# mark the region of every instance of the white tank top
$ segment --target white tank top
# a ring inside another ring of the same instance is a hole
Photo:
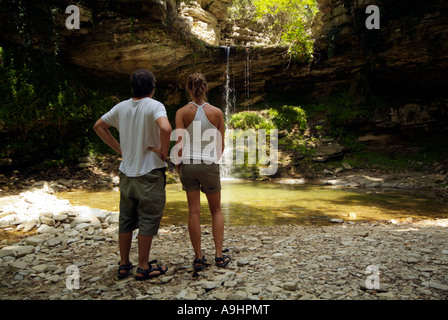
[[[198,164],[202,161],[208,164],[218,162],[217,157],[217,147],[218,129],[210,122],[205,113],[203,107],[207,104],[207,102],[200,106],[193,102],[189,102],[195,105],[197,109],[194,120],[192,122],[186,129],[189,135],[189,147],[185,148],[185,153],[183,157],[183,163],[189,163]]]

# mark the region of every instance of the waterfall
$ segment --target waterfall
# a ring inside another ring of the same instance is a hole
[[[225,51],[226,61],[224,95],[224,102],[225,106],[224,110],[225,128],[227,132],[229,128],[229,120],[230,116],[234,110],[235,102],[235,90],[231,83],[231,46],[223,47]],[[227,146],[224,151],[221,162],[221,178],[225,180],[232,180],[231,169],[232,171],[233,155],[233,147],[228,146],[228,142],[233,144],[233,140],[228,139],[226,134],[225,145]]]
[[[247,101],[249,102],[247,106],[247,110],[249,111],[250,101],[250,51],[249,47],[246,47],[246,57],[245,76],[245,92]]]
[[[235,90],[233,86],[231,86],[231,72],[230,68],[231,62],[231,47],[227,46],[228,47],[223,47],[225,48],[226,58],[226,71],[225,75],[226,79],[225,84],[225,113],[226,127],[227,125],[228,119],[234,110],[235,102],[236,98],[235,97]]]

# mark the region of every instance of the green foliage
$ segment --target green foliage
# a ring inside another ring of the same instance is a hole
[[[254,112],[244,111],[246,112],[241,112],[234,114],[230,117],[229,122],[230,127],[236,129],[240,129],[244,130],[249,128],[260,129],[274,129],[274,125],[271,120],[264,117],[258,113]]]
[[[65,9],[68,4],[64,4],[64,1],[57,0],[35,1],[11,0],[0,0],[0,6],[7,14],[2,15],[3,24],[13,24],[17,31],[16,35],[21,42],[20,54],[24,59],[33,60],[33,48],[37,47],[44,53],[50,58],[57,56],[59,52],[59,34],[55,26],[57,18],[57,12],[65,12]]]
[[[229,124],[231,128],[244,130],[249,128],[256,129],[278,129],[280,130],[285,129],[290,131],[295,127],[302,131],[306,129],[307,121],[305,111],[299,107],[286,105],[279,108],[273,108],[259,112],[244,111],[232,115],[229,120]],[[266,116],[262,115],[266,113]]]
[[[296,124],[298,127],[298,129],[302,131],[306,129],[307,122],[306,118],[306,114],[304,110],[299,107],[293,106],[287,106],[285,105],[278,109],[271,108],[268,112],[269,116],[279,129],[285,129],[289,132]]]
[[[272,31],[277,34],[280,30],[282,42],[289,46],[289,53],[294,57],[306,60],[310,59],[314,43],[309,31],[313,19],[318,10],[316,0],[253,0],[256,9],[256,13],[258,20],[264,17],[268,17],[274,22],[271,27]]]
[[[240,21],[246,19],[255,19],[254,11],[254,7],[251,0],[233,0],[231,5],[228,9],[228,15],[231,20],[236,21]]]
[[[243,130],[242,132],[236,133],[236,138],[239,139],[243,136],[246,129],[262,129],[269,130],[276,129],[281,130],[285,129],[289,132],[284,136],[278,139],[278,145],[283,149],[288,150],[305,155],[311,154],[312,150],[308,147],[302,136],[302,132],[307,128],[306,112],[299,107],[284,105],[283,107],[266,109],[259,112],[252,112],[244,111],[232,115],[229,120],[229,126],[234,129],[239,129]],[[247,160],[248,154],[246,151],[244,164],[234,166],[232,170],[232,175],[239,178],[248,179],[255,179],[259,178],[258,165],[252,164],[249,165]],[[267,138],[269,142],[271,138],[269,134]]]
[[[340,92],[322,100],[319,104],[313,105],[305,105],[304,108],[309,117],[312,118],[317,114],[325,115],[326,121],[326,125],[319,129],[322,133],[324,132],[331,136],[336,137],[349,136],[358,123],[362,123],[362,120],[372,116],[373,106],[379,105],[379,102],[374,97],[370,97],[370,102],[357,102],[354,96],[345,91]]]
[[[419,165],[412,161],[407,157],[399,154],[391,155],[380,151],[370,150],[364,145],[356,141],[349,141],[353,138],[349,136],[342,139],[350,151],[350,154],[346,155],[343,162],[349,163],[353,168],[358,169],[358,168],[362,169],[366,168],[373,169],[377,169],[397,172],[406,168],[406,170],[412,170],[419,169]]]
[[[349,163],[355,168],[372,168],[397,172],[404,170],[413,170],[420,171],[426,165],[432,165],[435,163],[443,163],[446,161],[448,152],[448,141],[444,139],[444,135],[439,133],[433,136],[429,139],[427,135],[415,136],[409,140],[405,150],[398,152],[386,152],[377,150],[373,150],[366,145],[357,141],[357,135],[352,135],[344,137],[343,143],[350,148],[350,154],[343,160]],[[413,151],[408,150],[413,149]]]
[[[295,155],[309,156],[313,155],[315,153],[315,149],[309,147],[307,141],[295,135],[288,135],[279,139],[279,147],[285,150],[293,151]]]
[[[68,3],[58,0],[36,1],[0,0],[8,15],[4,15],[5,23],[13,25],[17,31],[18,47],[12,44],[4,45],[1,51],[0,66],[0,156],[13,158],[15,162],[37,162],[46,159],[60,161],[76,158],[100,144],[92,128],[95,120],[114,105],[111,100],[102,96],[97,92],[83,85],[74,72],[64,65],[59,56],[59,39],[57,22],[57,13],[64,12]]]
[[[230,10],[230,16],[236,20],[240,20],[244,18],[248,15],[258,22],[265,26],[271,39],[279,39],[280,44],[288,46],[289,48],[288,52],[293,58],[304,61],[311,59],[312,49],[313,51],[314,40],[311,35],[311,25],[314,17],[318,10],[316,0],[234,0],[232,8]]]
[[[21,61],[17,52],[11,48],[3,50],[3,57],[4,65],[0,67],[0,95],[2,96],[0,112],[0,119],[2,119],[1,142],[2,157],[7,156],[21,158],[26,157],[38,160],[47,158],[72,159],[77,157],[84,152],[87,147],[93,143],[93,131],[92,127],[95,120],[113,105],[111,100],[101,97],[98,93],[85,87],[59,64],[53,64],[37,51],[33,56],[33,60]]]
[[[139,43],[142,41],[138,39],[135,34],[135,17],[131,17],[129,18],[130,30],[130,35],[132,40],[138,43]]]

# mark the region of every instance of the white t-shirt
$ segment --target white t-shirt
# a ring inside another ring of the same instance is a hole
[[[165,108],[163,104],[151,98],[145,98],[138,100],[134,100],[131,98],[116,105],[108,112],[101,117],[104,122],[117,128],[119,132],[119,136],[122,153],[122,161],[118,169],[128,177],[138,177],[146,174],[154,169],[166,167],[166,163],[160,158],[160,155],[147,149],[149,147],[160,147],[160,130],[155,121],[159,118],[167,116]]]

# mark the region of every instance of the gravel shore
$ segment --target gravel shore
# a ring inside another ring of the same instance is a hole
[[[210,265],[198,274],[192,268],[193,253],[186,226],[162,226],[154,240],[150,258],[168,266],[169,270],[165,275],[144,282],[136,281],[133,276],[119,281],[116,276],[119,258],[116,228],[118,213],[71,205],[67,200],[60,200],[43,188],[18,195],[0,198],[0,227],[3,233],[14,232],[26,235],[14,242],[3,240],[0,244],[0,299],[63,300],[286,300],[420,300],[443,300],[448,298],[448,219],[369,222],[338,221],[328,226],[304,226],[290,225],[270,227],[259,226],[243,227],[226,226],[224,246],[233,260],[224,270],[214,266],[214,247],[210,226],[203,226],[203,251]],[[137,244],[134,240],[131,256],[132,262],[137,263]]]

